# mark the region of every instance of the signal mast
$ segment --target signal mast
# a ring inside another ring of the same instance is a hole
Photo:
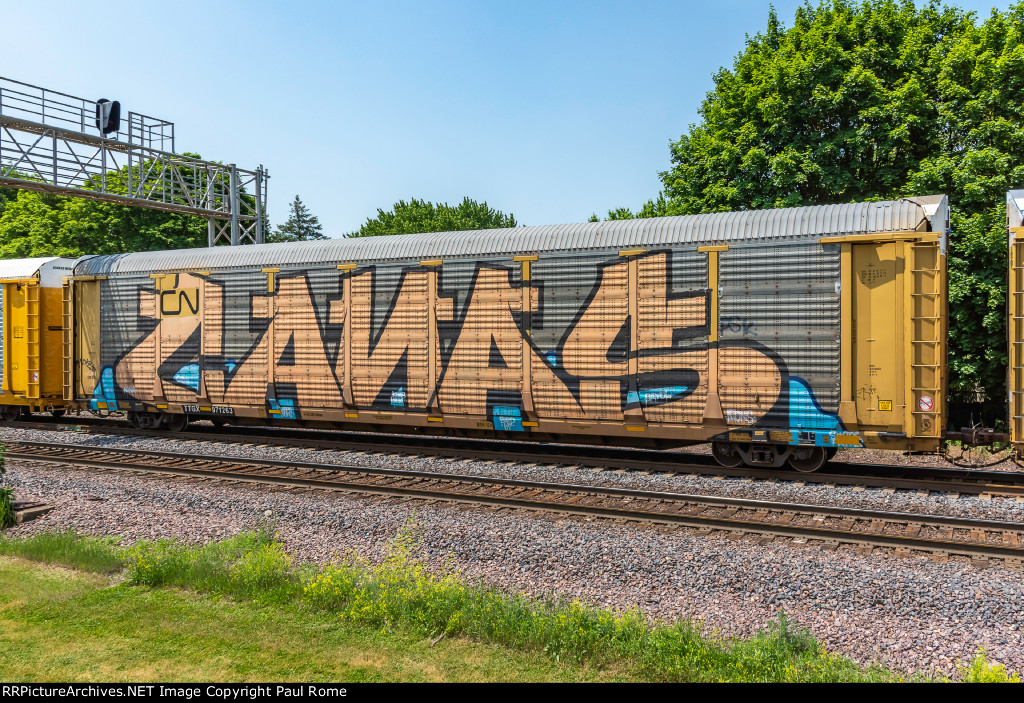
[[[197,216],[208,220],[208,246],[263,243],[268,174],[262,165],[251,171],[175,153],[173,123],[129,110],[123,118],[120,103],[106,99],[93,101],[0,77],[0,186],[117,203]]]

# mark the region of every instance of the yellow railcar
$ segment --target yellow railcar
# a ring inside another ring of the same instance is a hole
[[[0,320],[2,324],[2,339],[0,343],[0,415],[7,420],[16,419],[26,412],[47,410],[62,415],[67,405],[63,384],[68,375],[67,360],[62,352],[66,313],[63,280],[72,274],[75,259],[49,257],[0,261]]]

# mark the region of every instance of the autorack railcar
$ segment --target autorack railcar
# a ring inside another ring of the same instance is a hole
[[[891,201],[634,220],[83,257],[67,280],[66,403],[96,412],[125,412],[137,427],[181,427],[196,417],[231,423],[264,423],[665,447],[711,442],[719,462],[817,469],[841,446],[936,452],[945,426],[947,198],[938,195]]]

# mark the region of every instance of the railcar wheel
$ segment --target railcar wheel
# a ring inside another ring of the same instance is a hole
[[[798,472],[807,473],[815,472],[822,468],[828,460],[828,455],[824,447],[799,446],[793,449],[787,461],[790,467]]]
[[[66,411],[63,409],[54,409],[50,411],[51,415],[55,418],[59,418],[64,416]]]
[[[24,410],[19,406],[8,406],[0,406],[0,417],[6,421],[15,421],[21,418]]]
[[[728,468],[735,468],[740,466],[744,463],[743,458],[736,448],[734,444],[727,442],[712,442],[712,454],[716,461],[721,465]]]
[[[132,427],[136,429],[145,429],[147,426],[144,419],[140,413],[132,411],[127,412],[127,418]]]
[[[185,414],[171,414],[164,417],[164,427],[171,432],[183,432],[186,428],[189,422],[189,417]]]
[[[827,461],[830,461],[837,455],[838,449],[837,447],[830,447],[826,449],[827,453]]]

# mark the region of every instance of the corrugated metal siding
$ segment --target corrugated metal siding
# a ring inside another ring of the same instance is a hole
[[[357,261],[363,262],[412,261],[427,258],[472,257],[519,254],[526,252],[559,252],[640,247],[666,247],[683,244],[796,238],[829,235],[914,230],[927,220],[923,207],[909,200],[877,202],[604,222],[376,237],[142,253],[95,257],[79,261],[75,275],[107,275],[113,273],[193,269],[252,268],[264,266],[297,266],[328,262]]]
[[[162,316],[160,297],[154,292],[142,292],[143,300],[150,297],[156,310],[159,353],[157,357],[158,368],[155,393],[171,402],[195,403],[198,397],[199,385],[198,365],[201,353],[201,320],[200,315]],[[194,301],[202,313],[204,281],[197,276],[189,275],[174,276],[174,288],[196,291]],[[172,294],[168,300],[168,310],[188,309],[181,302],[181,298]]]
[[[840,246],[815,244],[733,247],[720,254],[720,307],[719,330],[721,342],[763,344],[783,359],[791,378],[801,379],[809,385],[822,409],[829,413],[838,413],[840,360],[840,300],[838,292],[840,273]],[[752,393],[757,393],[757,383],[748,381],[752,370],[729,362],[729,355],[723,350],[722,375],[736,380],[732,385],[723,381],[722,408],[746,408]],[[767,418],[771,424],[783,426],[802,426],[798,421],[813,422],[809,418]]]
[[[142,303],[140,292],[143,288],[153,288],[153,281],[148,276],[128,275],[109,279],[101,282],[100,293],[100,360],[103,368],[111,368],[123,355],[126,359],[118,364],[114,382],[130,394],[140,398],[152,398],[155,389],[156,369],[156,346],[152,337],[136,345],[139,340],[157,325],[156,308],[148,309]]]
[[[341,281],[336,269],[315,269],[302,274],[278,275],[276,285],[273,354],[275,392],[277,403],[291,401],[297,406],[311,408],[340,407],[342,400],[341,388],[333,375],[334,367],[333,360],[337,352],[340,330],[327,327],[330,299],[340,299]],[[321,332],[322,320],[327,337]]]
[[[428,272],[419,267],[411,268],[399,265],[378,265],[366,270],[360,269],[353,273],[351,310],[352,332],[351,358],[353,395],[357,405],[397,410],[426,407],[428,399],[427,379],[428,351],[427,308],[426,304]]]
[[[467,279],[470,266],[453,267],[455,271],[443,270],[445,295],[457,290],[461,306],[439,301],[438,317],[451,317],[455,325],[441,335],[450,351],[443,355],[446,363],[439,395],[440,409],[446,413],[483,415],[493,419],[496,406],[499,413],[508,413],[508,422],[520,422],[522,410],[522,370],[523,340],[518,328],[523,302],[516,266],[507,261],[484,261],[477,264],[470,283]],[[450,336],[453,330],[455,335],[453,344]]]
[[[272,313],[272,298],[267,291],[267,275],[257,271],[237,271],[218,275],[217,281],[224,284],[223,298],[222,360],[229,375],[223,401],[228,404],[245,404],[264,406],[268,397],[274,397],[273,389],[268,388],[270,376],[270,337],[267,333]],[[222,374],[216,372],[207,374],[210,401],[218,403],[208,379]],[[212,365],[208,361],[207,370]]]
[[[464,313],[480,266],[495,265],[510,266],[508,259],[498,262],[493,260],[473,261],[456,261],[437,267],[438,280],[437,331],[439,340],[438,351],[438,369],[442,368],[452,352],[460,330],[460,317]],[[520,274],[515,272],[517,283]]]
[[[692,248],[684,248],[664,255],[648,256],[638,260],[638,375],[638,391],[645,418],[651,422],[700,423],[708,395],[708,275],[707,256]]]
[[[620,382],[570,379],[571,375],[582,374],[602,376],[626,373],[625,356],[613,354],[610,362],[607,358],[608,352],[626,317],[626,278],[622,267],[626,262],[613,251],[579,255],[543,256],[532,264],[532,283],[538,306],[531,316],[532,338],[540,353],[533,358],[533,397],[539,416],[551,418],[587,418],[586,408],[593,408],[594,418],[622,418]],[[619,302],[604,300],[591,302],[598,294],[601,283],[618,291]],[[579,335],[578,325],[592,304],[594,309],[585,325],[591,329],[584,335]],[[566,386],[580,401],[575,403],[566,392]],[[567,360],[566,345],[574,356]],[[555,374],[545,374],[546,367],[550,367]]]

